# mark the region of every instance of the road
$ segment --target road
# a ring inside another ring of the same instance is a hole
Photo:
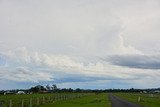
[[[112,106],[113,107],[142,107],[138,105],[127,101],[120,98],[111,94],[109,94],[109,99],[111,100]]]

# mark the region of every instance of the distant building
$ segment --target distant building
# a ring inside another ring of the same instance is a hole
[[[3,95],[10,94],[14,94],[14,92],[8,91],[7,91],[3,93],[5,94]]]
[[[25,94],[25,92],[23,91],[19,91],[15,94]]]
[[[156,91],[153,92],[155,93],[160,93],[160,90],[156,90]]]
[[[140,93],[147,93],[147,91],[143,91]]]

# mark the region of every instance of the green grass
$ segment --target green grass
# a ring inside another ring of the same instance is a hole
[[[111,107],[110,100],[109,102],[108,97],[106,93],[101,93],[103,94],[95,94],[79,98],[73,99],[62,101],[52,103],[41,106],[39,107]]]
[[[24,100],[26,106],[30,105],[29,104],[29,101],[32,97],[33,103],[33,105],[35,101],[33,101],[37,98],[42,98],[43,96],[48,97],[46,96],[51,96],[51,94],[34,94],[28,95],[24,94],[26,95],[1,95],[0,97],[0,101],[3,101],[5,107],[8,107],[9,105],[9,101],[12,100],[12,103],[13,107],[17,107],[21,105],[22,99]]]
[[[133,102],[143,106],[144,107],[160,107],[160,94],[153,94],[153,97],[151,94],[147,94],[135,93],[116,93],[115,95],[127,100],[131,102]],[[138,98],[139,96],[141,100],[139,101],[141,102],[138,102]]]
[[[3,107],[9,107],[9,101],[12,100],[12,107],[21,107],[22,101],[23,99],[24,103],[24,107],[29,107],[30,101],[31,98],[32,100],[32,107],[110,107],[110,103],[108,99],[108,97],[106,93],[97,94],[93,93],[56,93],[52,94],[34,94],[16,95],[0,95],[0,101],[3,101]],[[39,98],[39,106],[37,106],[37,98]],[[42,102],[45,101],[45,103]]]
[[[48,103],[50,103],[54,101],[60,100],[64,100],[64,96],[68,97],[67,98],[71,97],[69,98],[74,97],[74,98],[84,95],[91,95],[91,93],[55,93],[53,94],[32,94],[16,95],[0,95],[0,101],[3,102],[3,107],[9,107],[9,103],[11,99],[12,101],[12,107],[21,107],[22,101],[23,99],[24,101],[24,107],[29,107],[30,101],[31,98],[32,100],[32,107],[38,107],[36,106],[37,104],[37,98],[39,98],[39,104],[41,105],[45,105],[41,103],[45,102],[45,104]]]

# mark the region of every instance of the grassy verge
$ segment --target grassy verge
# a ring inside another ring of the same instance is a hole
[[[48,103],[50,103],[54,101],[58,101],[56,100],[60,101],[60,100],[62,101],[66,99],[72,98],[76,98],[83,97],[86,95],[91,95],[94,93],[51,93],[53,94],[49,93],[51,94],[32,94],[16,95],[0,95],[0,107],[2,102],[3,103],[3,107],[9,107],[11,101],[11,103],[12,107],[21,107],[22,105],[22,101],[24,106],[25,107],[29,107],[30,105],[31,102],[32,107],[38,107],[40,105],[44,105]]]
[[[39,107],[111,107],[110,100],[109,102],[108,97],[106,93],[101,93],[103,94],[95,94],[79,98],[66,100],[64,101],[60,101],[48,104],[43,105]]]
[[[160,94],[147,94],[133,93],[116,93],[115,95],[127,100],[131,102],[133,102],[143,106],[144,107],[160,107]],[[138,102],[139,97],[140,99]]]

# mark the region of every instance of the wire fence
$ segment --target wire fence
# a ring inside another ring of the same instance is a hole
[[[91,94],[74,94],[76,95],[72,94],[68,94],[64,95],[57,95],[45,96],[33,98],[32,97],[30,98],[24,98],[16,100],[15,99],[1,100],[0,101],[0,107],[40,107],[38,106],[43,105],[49,103],[55,103],[55,102],[67,100],[72,99],[79,98],[90,95]]]

